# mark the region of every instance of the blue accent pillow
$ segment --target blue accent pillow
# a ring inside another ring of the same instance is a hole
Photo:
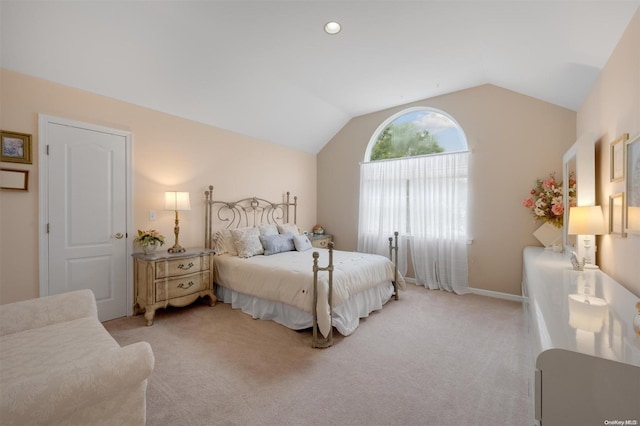
[[[312,248],[312,244],[309,239],[307,235],[297,235],[293,237],[294,239],[294,244],[297,251],[304,251],[308,250]]]
[[[270,255],[288,251],[292,251],[296,249],[295,248],[293,238],[293,234],[289,233],[280,234],[261,236],[259,237],[264,249],[264,255]]]

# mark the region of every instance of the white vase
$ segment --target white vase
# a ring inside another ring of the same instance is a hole
[[[537,229],[533,234],[545,247],[551,247],[562,244],[562,229],[558,228],[551,224],[546,221],[542,226]]]
[[[147,244],[149,245],[142,246],[143,252],[146,254],[151,254],[155,252],[158,246],[155,242],[151,243]]]

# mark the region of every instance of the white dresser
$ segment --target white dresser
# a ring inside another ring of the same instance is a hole
[[[538,247],[526,247],[523,254],[523,294],[526,298],[527,325],[533,348],[535,378],[532,383],[535,406],[535,423],[541,426],[640,425],[640,340],[632,326],[639,298],[598,269],[581,271],[573,270],[568,256]]]

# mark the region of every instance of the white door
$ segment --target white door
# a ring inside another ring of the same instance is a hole
[[[46,192],[45,212],[46,218],[46,265],[41,264],[47,275],[44,290],[41,279],[41,295],[50,295],[88,288],[94,292],[98,307],[99,319],[103,321],[127,315],[129,265],[127,235],[128,226],[127,185],[127,153],[130,137],[128,133],[89,125],[43,117],[41,140],[45,154],[41,159],[46,163],[41,172],[45,172],[46,178],[41,190]]]

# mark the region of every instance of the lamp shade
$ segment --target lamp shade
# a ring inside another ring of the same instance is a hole
[[[190,205],[189,192],[165,192],[165,210],[180,211],[191,210]]]
[[[602,210],[600,206],[579,206],[575,207],[571,207],[569,213],[568,235],[600,235],[605,233],[605,228]]]

